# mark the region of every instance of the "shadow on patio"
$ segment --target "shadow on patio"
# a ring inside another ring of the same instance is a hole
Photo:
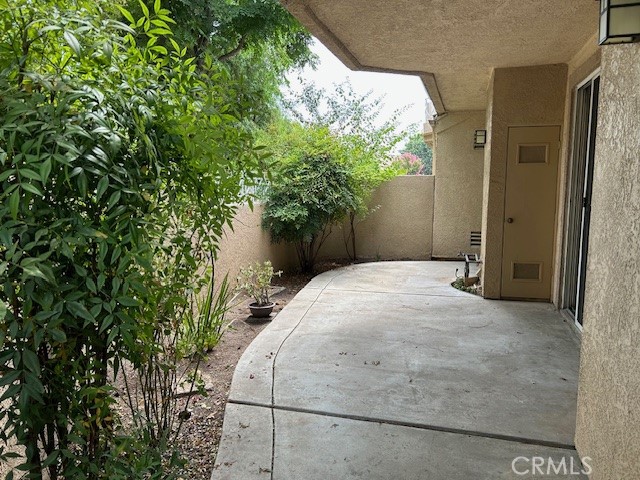
[[[281,480],[362,478],[369,479],[464,479],[527,478],[516,473],[532,469],[532,456],[546,458],[543,470],[563,462],[581,469],[573,444],[579,352],[578,342],[551,304],[489,301],[455,290],[448,284],[460,264],[447,262],[383,262],[351,266],[315,277],[248,348],[236,369],[225,417],[224,430],[213,479],[277,479]]]

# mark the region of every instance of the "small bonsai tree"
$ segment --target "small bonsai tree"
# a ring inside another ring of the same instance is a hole
[[[273,276],[280,276],[282,271],[275,272],[271,262],[267,260],[263,263],[257,262],[241,269],[237,279],[237,290],[246,293],[255,299],[257,306],[265,306],[270,304],[269,293],[269,289]]]

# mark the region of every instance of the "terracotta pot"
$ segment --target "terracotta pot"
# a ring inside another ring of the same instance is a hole
[[[249,305],[252,317],[259,318],[264,318],[269,317],[276,303],[272,302],[265,305],[259,306],[257,302],[254,302]]]

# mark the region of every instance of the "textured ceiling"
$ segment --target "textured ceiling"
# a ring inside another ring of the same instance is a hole
[[[348,66],[355,69],[409,72],[421,75],[438,111],[485,109],[487,88],[492,68],[522,66],[568,62],[598,29],[598,2],[591,0],[282,0],[283,4]]]

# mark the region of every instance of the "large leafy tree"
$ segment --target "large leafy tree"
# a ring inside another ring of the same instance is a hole
[[[229,60],[241,54],[247,49],[261,47],[266,44],[274,45],[295,62],[309,57],[308,45],[310,36],[294,17],[276,0],[169,0],[164,2],[164,6],[172,11],[173,18],[177,26],[172,29],[177,41],[183,45],[187,45],[192,55],[198,60],[202,60],[207,52],[211,53],[218,59],[224,61]]]
[[[244,113],[244,118],[260,125],[269,121],[280,97],[280,87],[285,80],[285,73],[291,69],[314,63],[315,58],[309,48],[311,37],[304,27],[276,0],[167,0],[163,3],[171,12],[176,23],[171,27],[177,42],[187,48],[187,55],[195,58],[195,64],[201,67],[208,55],[222,64],[237,83],[236,98],[242,98],[248,106]],[[129,8],[135,12],[141,10],[140,0],[129,0]],[[147,5],[151,5],[154,0],[145,0]]]
[[[422,174],[427,175],[432,175],[432,149],[425,142],[422,134],[418,132],[411,135],[401,152],[404,153],[412,154],[418,157],[423,165]]]

